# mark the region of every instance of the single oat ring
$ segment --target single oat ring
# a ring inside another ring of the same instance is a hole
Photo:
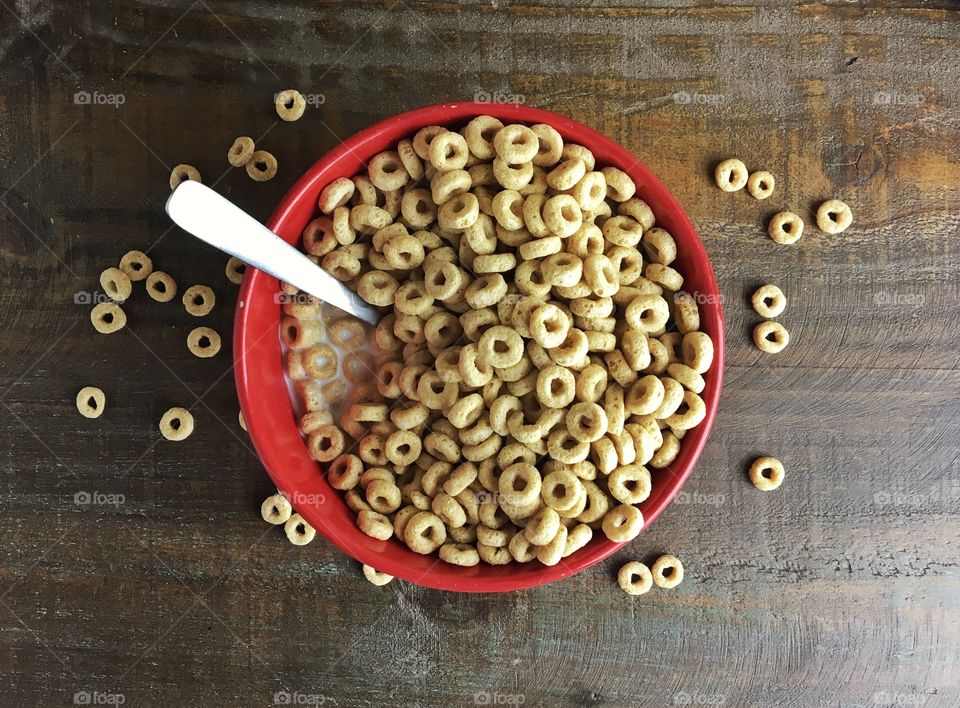
[[[703,394],[713,381],[714,344],[702,327],[697,297],[685,291],[676,241],[661,225],[627,172],[599,163],[586,147],[567,143],[551,125],[506,124],[490,116],[478,116],[457,131],[431,125],[369,159],[365,173],[334,179],[318,193],[316,217],[303,229],[302,246],[312,259],[384,315],[372,329],[284,283],[280,338],[308,452],[353,514],[361,532],[379,541],[395,538],[413,551],[461,567],[535,562],[552,567],[600,537],[619,543],[629,542],[645,527],[641,507],[680,452],[684,435],[707,418]],[[622,573],[621,584],[628,593],[646,592],[654,582],[672,588],[682,577],[682,566],[665,562],[653,570],[632,564]],[[717,180],[725,190],[743,189],[750,175],[736,159],[718,165]],[[283,517],[280,503],[262,510],[271,524]],[[382,585],[389,577],[365,567],[367,580]]]

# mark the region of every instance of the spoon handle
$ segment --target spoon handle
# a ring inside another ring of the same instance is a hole
[[[310,260],[307,256],[286,242],[237,206],[208,187],[194,181],[185,181],[176,188],[166,202],[166,211],[173,221],[192,235],[256,268],[271,274],[279,279],[371,324],[377,324],[382,315],[339,281]]]

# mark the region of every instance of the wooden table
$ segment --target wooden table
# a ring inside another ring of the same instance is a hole
[[[958,277],[960,273],[960,13],[955,2],[705,4],[673,0],[647,10],[628,3],[388,2],[74,2],[0,0],[0,304],[0,418],[3,434],[0,539],[0,690],[4,704],[271,705],[498,705],[955,706],[959,704],[960,404]],[[220,191],[263,219],[300,172],[341,138],[396,112],[429,103],[469,98],[524,101],[594,125],[634,151],[673,190],[697,226],[717,272],[728,325],[726,383],[717,425],[681,503],[675,503],[628,549],[568,581],[529,591],[485,597],[437,592],[397,582],[379,589],[364,581],[357,564],[321,540],[297,549],[259,519],[258,505],[272,489],[238,423],[228,341],[218,357],[198,361],[182,345],[191,318],[179,307],[133,298],[126,330],[108,338],[94,333],[87,316],[99,273],[131,248],[144,249],[182,284],[210,283],[219,301],[208,323],[228,334],[236,289],[223,276],[224,258],[170,225],[162,210],[170,166],[189,161]],[[787,292],[791,347],[776,357],[762,355],[750,344],[752,288],[769,280]],[[678,589],[629,598],[615,584],[616,569],[628,558],[651,560],[664,551],[682,558],[687,577]],[[712,165],[731,155],[777,176],[777,192],[767,203],[712,186]],[[226,166],[225,150],[242,133],[279,157],[280,175],[263,185]],[[782,458],[788,477],[778,493],[759,493],[746,480],[745,465],[762,452]],[[826,236],[813,228],[815,206],[836,195],[852,205],[856,223],[842,236]],[[193,407],[198,429],[186,444],[160,441],[156,421],[171,404]],[[808,233],[793,247],[776,246],[764,233],[767,217],[785,207],[800,213]],[[316,103],[297,124],[277,123],[271,95],[293,85]],[[110,408],[97,422],[79,418],[72,400],[87,383],[104,388]]]

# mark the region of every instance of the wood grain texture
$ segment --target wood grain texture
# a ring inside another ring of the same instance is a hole
[[[960,240],[960,9],[954,1],[709,4],[671,0],[649,8],[630,2],[299,2],[2,0],[0,8],[0,579],[0,690],[5,705],[71,705],[78,691],[122,695],[126,705],[274,705],[276,692],[337,706],[518,704],[530,705],[953,706],[960,704],[960,474]],[[682,497],[629,548],[593,569],[556,585],[507,595],[473,596],[442,593],[396,582],[380,589],[367,584],[355,563],[322,541],[297,549],[259,519],[258,506],[271,487],[237,422],[228,338],[218,358],[197,361],[183,344],[191,319],[176,302],[164,306],[135,296],[126,330],[106,339],[91,330],[83,294],[96,292],[98,273],[131,247],[144,249],[182,285],[209,283],[219,302],[205,324],[230,332],[235,291],[223,274],[224,259],[171,226],[162,211],[170,166],[188,161],[221,191],[262,219],[307,165],[348,135],[388,115],[427,103],[506,94],[593,125],[627,146],[665,181],[688,211],[708,249],[723,293],[728,330],[726,384],[715,431]],[[749,294],[762,282],[777,282],[787,295],[791,347],[774,359],[752,348]],[[629,599],[615,586],[615,570],[627,559],[653,560],[662,551],[679,555],[687,570],[681,587]],[[734,155],[777,176],[775,197],[763,203],[710,186],[713,164]],[[238,134],[252,135],[281,162],[277,179],[260,185],[225,164],[226,149]],[[776,454],[787,466],[787,481],[776,494],[760,494],[746,481],[745,466],[757,454]],[[297,124],[277,124],[270,96],[289,85],[324,98]],[[824,236],[813,227],[816,204],[836,195],[852,205],[856,223],[842,236]],[[193,408],[198,429],[186,444],[160,443],[156,421],[171,404]],[[779,247],[764,235],[767,217],[785,207],[802,214],[809,231],[794,247]],[[109,410],[98,422],[81,419],[72,406],[77,389],[90,383],[106,390]],[[122,106],[76,104],[79,91],[123,96]],[[77,505],[75,493],[123,495],[123,504]]]

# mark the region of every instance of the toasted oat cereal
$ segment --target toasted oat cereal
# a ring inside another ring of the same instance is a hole
[[[682,564],[679,559],[672,555],[662,555],[656,560],[651,569],[652,576],[652,580],[658,587],[668,589],[676,587],[682,582],[684,575],[684,569]]]
[[[644,594],[652,588],[653,584],[653,577],[649,568],[644,564],[638,561],[629,561],[620,568],[618,572],[618,584],[627,594],[634,595],[639,595]]]
[[[219,351],[221,347],[221,339],[219,334],[214,330],[208,327],[196,327],[188,334],[187,341],[187,348],[196,356],[202,358],[208,358],[216,355]]]
[[[78,410],[84,417],[91,418],[97,418],[101,416],[105,408],[106,399],[103,391],[96,387],[88,386],[81,389],[77,395],[76,400],[76,405]]]
[[[853,219],[852,212],[847,204],[840,200],[836,199],[832,199],[822,203],[817,210],[816,218],[818,227],[822,231],[829,234],[837,234],[842,232],[849,227]]]
[[[169,302],[177,295],[177,285],[174,279],[167,273],[160,271],[155,271],[150,273],[146,280],[146,290],[149,296],[154,300],[158,302]]]
[[[266,498],[261,506],[261,515],[264,520],[273,525],[278,525],[285,524],[290,518],[292,514],[292,508],[288,500],[281,494],[279,493]]]
[[[276,94],[274,103],[277,114],[283,121],[290,122],[298,120],[304,113],[306,106],[306,101],[303,95],[299,91],[292,89],[287,89]]]
[[[202,182],[201,176],[198,170],[193,166],[186,164],[178,164],[172,169],[169,181],[169,186],[171,190],[175,189],[182,183],[186,181],[191,181]]]
[[[181,441],[187,438],[193,432],[194,426],[194,420],[192,415],[189,410],[181,407],[174,407],[167,410],[161,418],[159,427],[164,438],[173,441]]]
[[[132,282],[137,282],[146,279],[153,271],[153,267],[152,260],[144,253],[138,250],[131,250],[122,257],[119,264],[119,269],[128,276]]]
[[[101,303],[94,306],[90,313],[91,321],[98,332],[108,334],[115,332],[123,328],[126,323],[126,316],[124,311],[118,304],[112,303]]]
[[[257,150],[251,156],[245,167],[248,176],[255,181],[260,182],[270,181],[277,174],[278,166],[277,160],[271,153],[264,150]]]
[[[234,167],[243,167],[248,163],[255,150],[255,144],[252,138],[245,136],[237,137],[228,152],[227,158],[230,165]]]
[[[761,316],[767,318],[773,318],[779,316],[783,312],[786,307],[786,299],[781,289],[775,285],[769,284],[765,284],[756,290],[752,297],[752,304],[755,311]]]
[[[132,286],[131,279],[119,268],[111,267],[103,271],[100,276],[100,283],[107,295],[116,302],[123,302],[129,298],[132,292]]]
[[[772,174],[766,171],[759,171],[751,174],[747,182],[747,187],[748,191],[755,199],[760,200],[766,199],[773,194],[775,186],[775,179]]]
[[[187,289],[182,296],[182,302],[188,313],[196,317],[204,316],[211,312],[216,302],[216,298],[213,290],[207,286],[203,285],[194,285]]]
[[[738,159],[732,158],[723,161],[718,164],[715,169],[715,180],[718,187],[727,192],[738,191],[747,185],[749,173],[744,163]]]
[[[768,320],[758,324],[754,329],[753,334],[753,339],[756,346],[762,351],[769,353],[778,353],[784,349],[789,343],[789,334],[785,327],[777,322]]]
[[[378,571],[371,566],[363,564],[362,569],[364,577],[372,584],[376,586],[384,586],[393,580],[394,576]]]
[[[246,267],[246,263],[235,257],[230,257],[227,262],[225,268],[225,273],[228,279],[232,284],[239,285],[242,283]]]
[[[749,472],[749,477],[754,486],[761,491],[771,491],[776,489],[782,484],[784,477],[784,468],[782,464],[778,459],[768,456],[764,456],[757,459],[752,463]]]
[[[801,218],[792,212],[784,211],[774,215],[768,225],[768,233],[773,240],[780,244],[787,245],[792,244],[799,240],[803,234],[804,224]]]
[[[288,539],[292,544],[300,546],[308,544],[315,538],[316,532],[314,528],[304,520],[302,516],[298,513],[293,513],[287,520],[284,525],[284,530]]]

